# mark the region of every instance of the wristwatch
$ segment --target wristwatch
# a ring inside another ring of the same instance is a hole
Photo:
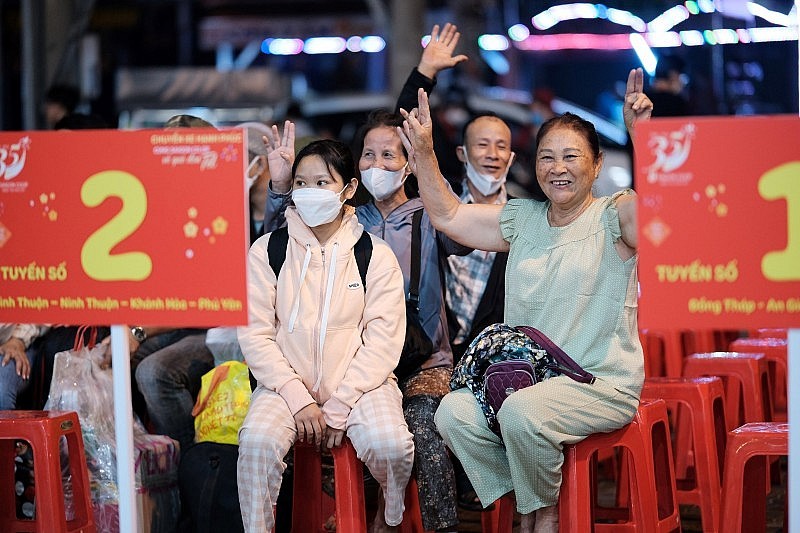
[[[139,326],[131,327],[131,334],[139,343],[143,343],[147,339],[147,335],[143,327]]]

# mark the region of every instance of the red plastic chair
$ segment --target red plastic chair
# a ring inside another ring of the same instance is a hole
[[[419,503],[419,491],[415,476],[412,476],[409,480],[406,490],[405,499],[405,509],[402,521],[398,528],[399,533],[429,533],[424,528],[422,522],[421,511]]]
[[[668,417],[665,402],[660,400],[642,402],[633,421],[622,428],[609,433],[592,435],[574,445],[566,446],[559,506],[560,531],[566,533],[583,533],[591,531],[634,531],[661,532],[680,531],[680,518],[677,500]],[[621,509],[616,523],[595,523],[595,506],[597,489],[594,458],[599,450],[612,447],[622,447],[627,455],[625,475],[620,477],[620,483],[628,483],[626,491],[629,508]]]
[[[695,378],[646,378],[641,395],[643,400],[663,399],[670,405],[676,404],[673,414],[675,440],[674,457],[676,475],[677,503],[698,506],[701,512],[703,532],[720,532],[721,478],[723,469],[727,430],[724,411],[724,391],[722,380],[716,376]]]
[[[763,487],[767,479],[769,458],[782,455],[788,455],[788,424],[763,422],[746,424],[729,432],[722,495],[722,510],[721,531],[726,533],[761,532],[766,531],[766,501]]]
[[[684,366],[684,377],[720,376],[725,384],[725,414],[728,430],[731,430],[745,423],[771,421],[772,409],[767,360],[763,354],[757,354],[733,352],[695,353],[687,357]]]
[[[658,330],[649,329],[640,331],[640,337],[645,355],[646,366],[645,370],[648,377],[662,376],[677,377],[681,375],[685,354],[683,344],[683,336],[680,330]]]
[[[75,532],[92,533],[96,531],[89,492],[89,483],[82,435],[77,412],[15,410],[17,411],[0,411],[0,502],[0,531],[11,533],[34,531],[38,533],[66,533]],[[35,494],[35,515],[33,520],[16,518],[14,471],[15,443],[19,439],[29,443],[33,449]],[[66,441],[68,456],[72,498],[71,506],[67,509],[61,466],[62,449],[61,445],[62,437]]]
[[[494,502],[494,508],[490,510],[484,510],[481,514],[481,519],[482,533],[507,533],[512,531],[515,512],[515,501],[513,493],[508,493]]]
[[[349,439],[345,438],[342,445],[331,450],[334,466],[334,478],[335,496],[333,506],[321,488],[322,484],[321,455],[312,444],[297,441],[294,446],[294,473],[292,525],[293,531],[313,533],[325,532],[324,523],[331,514],[335,514],[336,531],[357,533],[366,532],[367,524],[363,480],[363,467]]]
[[[767,359],[770,383],[772,393],[773,421],[783,422],[787,420],[788,399],[788,362],[788,345],[787,340],[778,338],[742,338],[734,341],[730,344],[730,351],[734,352],[755,353],[763,353]]]
[[[761,328],[756,331],[758,338],[769,338],[788,339],[788,329],[784,328]]]

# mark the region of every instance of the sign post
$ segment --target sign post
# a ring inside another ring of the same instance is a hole
[[[181,129],[169,130],[111,131],[0,132],[0,318],[1,322],[112,325],[111,337],[120,525],[122,531],[138,531],[134,487],[134,458],[128,337],[128,325],[191,327],[229,326],[247,324],[246,296],[247,202],[243,180],[247,154],[243,130]]]
[[[800,140],[800,118],[793,116],[656,119],[637,125],[636,177],[639,196],[639,324],[641,328],[754,330],[758,328],[789,328],[788,355],[789,379],[794,382],[798,364],[793,360],[800,355],[800,270]],[[789,386],[790,457],[800,457],[797,432],[800,427],[800,382]],[[793,499],[788,508],[800,506],[800,467],[790,459],[788,496]],[[800,522],[794,520],[791,531],[800,531]]]

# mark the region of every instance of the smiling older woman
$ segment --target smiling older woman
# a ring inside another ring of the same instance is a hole
[[[643,378],[643,354],[637,333],[636,218],[635,194],[628,190],[609,197],[593,197],[592,186],[604,162],[594,125],[570,113],[545,122],[537,135],[536,174],[547,201],[513,200],[504,205],[461,204],[448,192],[433,150],[430,110],[425,92],[419,91],[419,108],[404,114],[403,141],[409,153],[410,164],[419,181],[421,197],[435,227],[458,242],[474,248],[509,253],[504,321],[512,325],[533,325],[544,332],[598,379],[592,384],[579,383],[566,376],[556,376],[510,395],[496,415],[504,441],[491,431],[477,402],[468,389],[454,390],[443,399],[434,419],[447,445],[462,462],[484,507],[506,493],[514,490],[523,532],[558,531],[557,504],[560,486],[564,444],[576,443],[592,433],[611,431],[630,422],[637,409]],[[649,119],[653,105],[642,91],[643,73],[639,68],[629,73],[624,108],[626,124],[631,131],[637,121]]]

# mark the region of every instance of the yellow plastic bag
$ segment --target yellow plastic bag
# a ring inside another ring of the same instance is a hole
[[[228,444],[238,444],[238,432],[246,416],[249,406],[251,393],[248,368],[244,363],[237,361],[228,361],[216,367],[203,376],[201,382],[201,389],[192,413],[195,418],[195,442],[209,441]]]

